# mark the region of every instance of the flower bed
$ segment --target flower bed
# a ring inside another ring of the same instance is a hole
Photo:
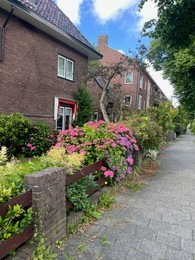
[[[91,122],[86,123],[82,128],[73,128],[60,132],[58,138],[58,142],[55,147],[65,148],[65,154],[71,154],[76,152],[84,155],[84,166],[95,162],[99,160],[104,160],[105,164],[101,168],[101,174],[107,178],[108,182],[112,184],[119,181],[124,178],[126,174],[130,174],[132,171],[132,166],[134,161],[133,156],[133,152],[139,149],[134,138],[130,129],[126,127],[121,124],[105,123],[104,121],[98,121],[97,123]]]

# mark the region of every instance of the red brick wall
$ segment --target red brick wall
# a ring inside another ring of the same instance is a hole
[[[20,112],[26,115],[36,115],[40,117],[29,117],[34,120],[43,120],[53,128],[54,124],[53,116],[54,114],[54,97],[56,96],[68,99],[73,99],[73,93],[78,87],[80,78],[85,68],[87,62],[87,58],[73,49],[58,41],[41,31],[21,20],[17,18],[13,15],[10,19],[6,27],[5,38],[5,51],[4,60],[0,62],[0,114],[5,113]],[[75,61],[74,74],[74,82],[62,79],[57,77],[57,62],[58,54],[60,54]],[[0,26],[2,26],[7,17],[7,13],[0,9]]]
[[[124,76],[120,77],[119,76],[114,79],[113,79],[112,83],[118,83],[121,85],[121,89],[124,94],[124,96],[127,95],[131,95],[132,97],[132,107],[133,109],[137,109],[138,105],[138,94],[142,95],[142,109],[143,107],[146,102],[147,92],[147,90],[139,88],[139,82],[140,74],[137,70],[132,68],[129,65],[129,71],[133,71],[133,83],[131,84],[125,84],[125,74],[124,72]],[[118,62],[122,59],[124,59],[124,55],[118,51],[117,51],[113,49],[108,46],[108,35],[98,36],[98,49],[103,56],[102,60],[101,58],[101,63],[104,65],[113,64]],[[147,77],[148,76],[144,75],[144,85],[146,80],[147,82]]]

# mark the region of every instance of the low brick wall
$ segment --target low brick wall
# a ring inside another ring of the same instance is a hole
[[[66,233],[66,210],[65,205],[66,201],[65,190],[65,183],[66,173],[63,168],[50,168],[39,172],[25,176],[25,186],[26,190],[32,190],[32,198],[33,220],[39,233],[44,240],[46,245],[55,245],[55,241],[61,239]]]

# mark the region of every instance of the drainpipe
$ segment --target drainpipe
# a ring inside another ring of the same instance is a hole
[[[4,57],[4,53],[5,39],[5,28],[14,10],[14,9],[13,5],[12,8],[9,14],[8,15],[6,20],[3,25],[1,29],[1,41],[0,56],[0,61],[2,61]]]

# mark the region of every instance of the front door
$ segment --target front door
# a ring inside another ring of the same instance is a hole
[[[72,123],[72,108],[70,107],[66,107],[60,106],[59,111],[57,123],[57,129],[60,130],[64,130],[69,129]]]

